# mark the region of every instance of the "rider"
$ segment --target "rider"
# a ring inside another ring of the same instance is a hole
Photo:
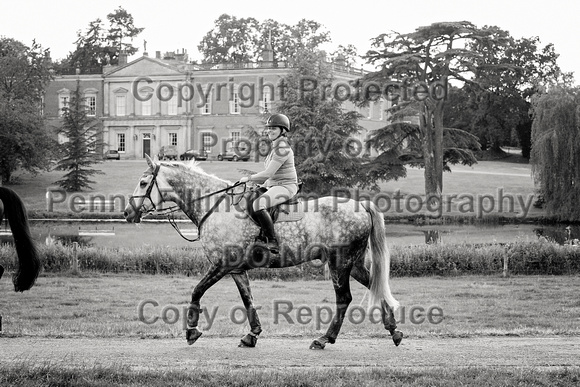
[[[270,150],[264,161],[265,170],[261,172],[240,178],[241,183],[249,181],[264,185],[268,190],[253,201],[252,208],[253,212],[252,217],[259,223],[266,238],[266,247],[274,254],[279,254],[278,242],[275,233],[273,222],[267,209],[282,203],[295,196],[298,190],[298,181],[294,161],[294,153],[288,142],[287,134],[290,130],[290,119],[284,114],[274,114],[268,118],[265,126],[268,131],[268,137],[272,142]]]

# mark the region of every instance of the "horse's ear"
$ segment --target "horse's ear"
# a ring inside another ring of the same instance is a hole
[[[149,166],[152,170],[155,169],[155,161],[147,154],[145,154],[146,160]]]

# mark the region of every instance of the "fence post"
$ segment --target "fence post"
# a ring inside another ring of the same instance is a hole
[[[506,277],[508,274],[508,265],[509,257],[507,254],[504,258],[503,263],[503,274],[502,272],[503,277]]]
[[[73,242],[73,249],[72,268],[72,273],[75,274],[79,274],[78,265],[78,242]]]

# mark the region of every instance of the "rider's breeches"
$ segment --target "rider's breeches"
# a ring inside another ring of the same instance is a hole
[[[289,184],[291,185],[279,186],[273,186],[269,188],[266,192],[256,199],[253,203],[253,209],[255,212],[269,208],[282,203],[288,200],[296,195],[298,188],[296,184]]]

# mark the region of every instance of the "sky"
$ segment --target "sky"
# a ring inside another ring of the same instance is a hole
[[[62,59],[73,50],[78,31],[85,32],[90,22],[98,18],[106,22],[106,16],[121,6],[132,15],[136,26],[146,28],[132,44],[140,48],[139,55],[143,53],[143,41],[147,40],[147,50],[150,56],[154,56],[156,51],[167,52],[185,49],[190,59],[202,59],[196,47],[207,32],[213,29],[215,20],[223,13],[239,18],[253,17],[259,21],[270,19],[286,24],[293,25],[303,18],[319,22],[330,34],[333,42],[324,47],[330,53],[339,45],[353,44],[361,55],[371,49],[370,40],[383,33],[394,31],[401,33],[412,32],[418,27],[444,21],[468,21],[479,27],[494,25],[508,31],[515,38],[538,36],[543,46],[553,42],[556,51],[560,56],[558,62],[563,71],[575,73],[576,83],[580,85],[580,0],[552,0],[548,1],[528,0],[441,0],[437,1],[421,0],[402,1],[382,0],[367,1],[315,0],[268,1],[234,0],[199,1],[149,0],[60,0],[56,1],[34,0],[0,0],[0,36],[13,38],[27,45],[31,44],[34,38],[44,48],[50,48],[52,59]]]

